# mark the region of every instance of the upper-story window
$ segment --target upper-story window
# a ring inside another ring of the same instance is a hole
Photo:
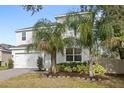
[[[26,32],[22,32],[22,40],[26,40]]]
[[[81,57],[81,49],[79,48],[66,48],[66,61],[81,61],[82,60]]]

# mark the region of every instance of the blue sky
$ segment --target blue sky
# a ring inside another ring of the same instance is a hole
[[[0,43],[3,43],[15,45],[15,40],[16,42],[15,36],[15,32],[16,30],[21,28],[30,27],[34,25],[38,20],[42,18],[46,18],[52,21],[55,21],[54,16],[60,15],[66,13],[70,11],[75,11],[73,10],[78,11],[80,9],[79,6],[71,5],[65,6],[67,5],[62,6],[58,5],[50,6],[52,5],[47,6],[43,6],[43,9],[39,12],[32,16],[30,12],[26,12],[21,6],[14,6],[16,5],[12,6],[13,5],[6,6],[0,5]]]

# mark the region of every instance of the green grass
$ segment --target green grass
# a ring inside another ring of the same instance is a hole
[[[2,66],[1,65],[0,70],[6,70],[9,69],[5,66]]]
[[[31,73],[27,74],[6,80],[0,81],[0,87],[18,88],[47,88],[45,87],[50,88],[73,88],[71,87],[78,88],[112,88],[119,87],[117,88],[124,87],[124,78],[120,78],[110,77],[110,80],[101,81],[97,81],[83,80],[76,78],[54,78],[56,77],[52,78],[48,78],[38,73]]]

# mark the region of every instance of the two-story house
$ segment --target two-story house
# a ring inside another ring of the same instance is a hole
[[[8,64],[8,60],[12,57],[10,48],[14,46],[6,44],[0,44],[0,66],[7,66]]]
[[[42,56],[43,59],[45,63],[44,64],[45,67],[48,68],[50,67],[51,61],[50,55],[45,53],[44,51],[39,52],[33,51],[29,53],[27,53],[26,48],[27,45],[31,43],[32,43],[32,39],[33,33],[31,26],[30,28],[26,28],[17,30],[16,33],[16,47],[14,47],[12,48],[12,52],[14,63],[14,68],[37,68],[37,60],[38,56]],[[58,52],[57,55],[57,59],[56,57],[57,63],[58,63],[70,61],[82,61],[82,62],[86,60],[88,60],[88,54],[89,56],[88,52],[89,53],[87,49],[73,48],[65,48],[64,51],[64,55],[62,55],[62,54]],[[60,23],[64,21],[66,15],[55,16],[56,22],[60,22]],[[71,36],[75,36],[74,35],[73,31],[67,30],[64,34],[63,32],[63,37]]]

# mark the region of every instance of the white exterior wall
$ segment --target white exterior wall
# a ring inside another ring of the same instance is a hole
[[[22,40],[22,32],[16,32],[16,46],[24,44],[28,44],[32,43],[32,36],[33,34],[32,33],[34,32],[30,31],[26,31],[26,40]]]
[[[51,64],[51,59],[49,54],[45,54],[44,51],[38,53],[37,51],[37,53],[32,51],[32,52],[27,53],[26,49],[25,48],[22,48],[18,49],[14,49],[12,52],[13,59],[14,63],[14,68],[37,68],[37,60],[39,56],[43,58],[43,63],[45,59],[44,67],[46,68],[49,68]]]
[[[37,60],[38,56],[43,56],[43,54],[40,55],[39,53],[33,53],[35,52],[31,53],[27,53],[25,49],[14,49],[12,52],[13,59],[14,63],[14,68],[37,68]]]
[[[73,30],[69,30],[67,27],[66,32],[64,32],[62,36],[64,37],[62,38],[69,37],[73,37],[74,35],[74,31]],[[59,23],[63,23],[65,21],[65,17],[58,17],[60,18],[56,18],[56,22]],[[80,35],[78,32],[76,37],[79,37]]]

